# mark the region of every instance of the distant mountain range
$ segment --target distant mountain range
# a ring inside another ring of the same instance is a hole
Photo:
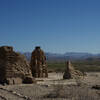
[[[100,54],[84,53],[78,52],[66,52],[65,54],[53,53],[45,53],[46,57],[47,57],[47,61],[60,61],[73,60],[85,60],[85,59],[89,60],[96,59],[100,59]],[[26,52],[21,54],[24,54],[29,61],[30,61],[31,57],[31,53],[29,52]]]

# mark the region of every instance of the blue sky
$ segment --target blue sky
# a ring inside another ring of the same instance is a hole
[[[21,51],[25,52],[28,51],[32,51],[35,47],[36,46],[41,46],[42,49],[47,52],[59,53],[72,52],[85,52],[96,53],[100,53],[100,0],[0,0],[0,46],[5,45],[10,45],[14,47],[16,51]]]

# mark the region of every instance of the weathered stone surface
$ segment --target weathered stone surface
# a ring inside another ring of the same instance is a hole
[[[28,84],[36,83],[36,80],[32,77],[28,76],[24,78],[23,83]]]
[[[40,48],[41,47],[36,47],[34,51],[32,53],[30,65],[31,67],[33,77],[38,77],[36,78],[43,77],[48,77],[48,74],[46,62],[46,57],[44,53]]]
[[[95,89],[100,90],[100,85],[96,85],[92,86],[92,89]]]
[[[0,46],[0,83],[14,84],[18,84],[22,83],[23,79],[27,76],[32,76],[30,66],[26,60],[23,54],[22,56],[20,53],[17,53],[13,51],[13,47],[6,46],[2,46],[1,48]]]
[[[70,79],[75,78],[79,76],[80,76],[84,75],[79,71],[74,69],[70,61],[67,61],[66,65],[66,69],[64,75],[63,74],[63,79]]]
[[[6,82],[4,82],[10,85],[19,84],[20,84],[24,81],[22,79],[17,77],[18,78],[6,78]]]

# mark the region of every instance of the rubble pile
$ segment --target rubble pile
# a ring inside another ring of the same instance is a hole
[[[64,75],[63,74],[63,79],[70,79],[82,76],[84,75],[78,70],[75,70],[70,61],[67,61],[66,65],[66,69]]]

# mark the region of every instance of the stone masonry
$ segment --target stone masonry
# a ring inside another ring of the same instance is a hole
[[[79,70],[75,70],[70,61],[67,61],[66,64],[66,68],[65,72],[63,76],[63,79],[68,79],[77,78],[81,76],[83,76],[83,75]]]
[[[31,67],[33,77],[39,78],[42,77],[40,78],[44,77],[48,77],[48,74],[46,62],[46,57],[43,51],[43,49],[42,51],[40,47],[36,47],[34,51],[32,53],[30,65]]]
[[[5,83],[10,84],[20,84],[24,82],[22,81],[24,81],[26,77],[30,77],[32,81],[31,80],[31,84],[34,80],[33,80],[30,67],[23,54],[22,56],[20,53],[15,53],[17,52],[13,51],[13,47],[7,46],[3,46],[1,47],[0,48],[0,83],[3,84]]]

